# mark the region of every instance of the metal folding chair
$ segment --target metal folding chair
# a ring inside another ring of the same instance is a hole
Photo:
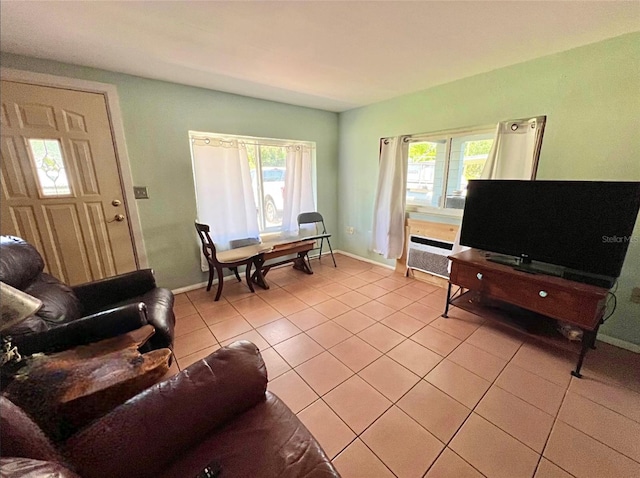
[[[319,254],[319,261],[321,257],[324,239],[326,239],[330,250],[334,266],[337,267],[330,242],[331,233],[327,233],[322,214],[315,212],[306,212],[298,215],[297,221],[299,226],[307,224],[314,224],[315,230],[315,235],[309,236],[308,239],[315,239],[320,241]],[[321,225],[321,231],[319,230]]]

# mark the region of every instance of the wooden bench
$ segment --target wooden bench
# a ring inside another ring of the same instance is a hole
[[[278,236],[272,240],[263,242],[263,245],[271,245],[271,249],[258,256],[254,262],[256,269],[252,276],[252,281],[257,285],[265,289],[269,289],[269,285],[265,277],[271,268],[289,263],[293,263],[293,268],[301,271],[307,274],[313,274],[313,271],[309,263],[308,252],[314,248],[315,240],[310,240],[306,238],[301,239],[297,236],[287,238],[287,237]],[[291,256],[297,254],[293,257],[289,257],[274,263],[264,264],[268,261],[286,256]]]

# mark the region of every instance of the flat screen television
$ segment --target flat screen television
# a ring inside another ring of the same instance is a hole
[[[632,236],[640,205],[640,182],[584,181],[565,181],[471,180],[468,186],[461,229],[461,244],[467,246],[508,256],[495,256],[488,259],[513,265],[533,272],[537,271],[579,280],[591,276],[614,279],[619,276],[629,244],[640,239]],[[581,280],[599,285],[608,285],[608,280],[604,282]]]

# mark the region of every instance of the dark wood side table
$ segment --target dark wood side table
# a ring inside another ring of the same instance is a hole
[[[113,338],[48,355],[36,354],[25,359],[13,378],[4,388],[2,393],[31,416],[53,440],[63,440],[88,423],[104,415],[120,404],[157,382],[168,370],[171,350],[166,348],[142,354],[137,350],[154,334],[154,328],[149,324],[139,329]]]
[[[605,309],[608,290],[603,288],[542,274],[533,274],[517,270],[509,266],[489,261],[485,252],[472,249],[448,257],[452,260],[447,299],[443,317],[447,317],[450,306],[454,306],[513,325],[515,315],[525,315],[529,323],[538,321],[543,322],[552,318],[574,325],[584,331],[576,369],[570,373],[581,379],[580,370],[587,350],[594,347],[597,334]],[[532,335],[558,345],[566,345],[569,341],[558,334],[545,333],[541,336],[532,333]],[[461,287],[456,293],[452,294],[452,285]],[[533,313],[520,314],[519,311],[529,311]]]

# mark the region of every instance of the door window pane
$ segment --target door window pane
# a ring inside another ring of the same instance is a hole
[[[46,197],[67,196],[71,195],[71,191],[64,163],[61,146],[59,140],[55,139],[29,139],[28,142],[32,158],[36,167],[37,177],[41,195]]]

